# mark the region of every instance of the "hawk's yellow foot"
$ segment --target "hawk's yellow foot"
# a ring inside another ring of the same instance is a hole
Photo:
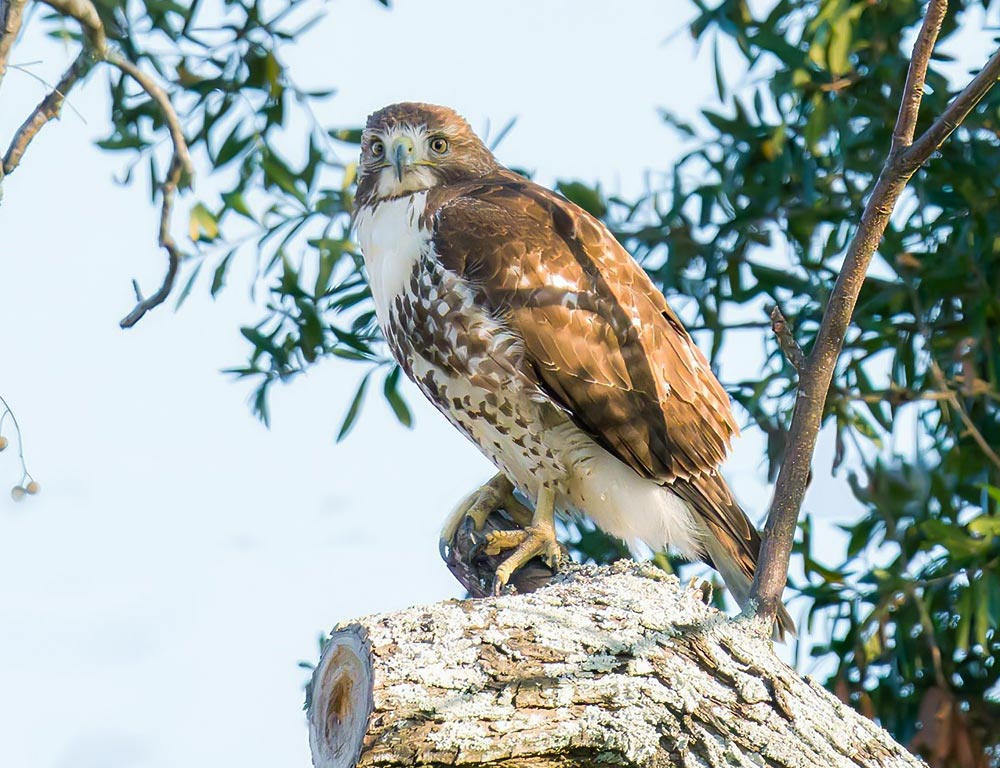
[[[532,512],[515,496],[513,483],[502,473],[498,473],[485,484],[464,498],[446,520],[440,534],[440,548],[443,556],[452,544],[457,531],[467,518],[472,520],[476,530],[480,530],[489,516],[498,509],[504,509],[518,526],[526,527],[532,523]]]
[[[553,569],[557,566],[563,554],[562,549],[557,539],[554,525],[555,513],[554,507],[555,491],[544,487],[539,493],[534,514],[529,525],[524,530],[502,531],[491,532],[487,538],[486,554],[495,555],[505,550],[513,549],[512,554],[500,564],[496,571],[494,583],[494,593],[498,594],[514,572],[536,556],[541,556]]]

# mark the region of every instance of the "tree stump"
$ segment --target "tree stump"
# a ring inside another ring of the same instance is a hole
[[[729,620],[654,567],[625,561],[607,567],[576,566],[533,594],[447,602],[363,618],[335,629],[325,647],[307,696],[310,741],[315,768],[363,766],[518,766],[538,768],[578,766],[915,766],[923,766],[874,723],[850,709],[815,682],[796,673],[774,655],[770,643],[753,620]]]

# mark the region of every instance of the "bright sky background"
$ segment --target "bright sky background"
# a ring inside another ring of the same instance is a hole
[[[237,327],[258,317],[238,271],[214,304],[200,289],[178,314],[162,307],[126,333],[116,323],[132,306],[131,277],[153,288],[165,265],[155,241],[156,214],[144,186],[120,187],[111,182],[123,163],[91,145],[106,127],[106,73],[100,70],[71,99],[88,123],[70,113],[44,130],[5,185],[0,217],[0,389],[22,421],[30,467],[43,486],[42,496],[17,506],[0,492],[0,765],[16,768],[188,768],[308,766],[300,660],[315,660],[318,634],[351,617],[459,595],[460,590],[437,556],[437,528],[456,500],[492,473],[478,453],[410,389],[418,427],[403,430],[377,397],[345,444],[332,441],[361,370],[347,363],[326,363],[275,394],[270,432],[249,416],[245,388],[218,371],[243,360],[247,349]],[[370,111],[396,100],[421,100],[454,105],[478,129],[520,118],[499,152],[503,162],[536,170],[542,183],[566,176],[602,181],[606,189],[639,190],[645,168],[666,165],[679,148],[656,114],[659,106],[688,117],[713,94],[710,55],[696,57],[688,34],[672,36],[692,15],[687,2],[482,2],[401,0],[388,12],[372,0],[338,0],[288,59],[302,85],[339,88],[320,116],[332,126],[359,125]],[[748,433],[725,470],[753,517],[761,517],[770,494],[761,481],[761,440]],[[0,144],[7,140],[43,93],[42,86],[22,73],[10,70],[0,92]],[[853,509],[843,483],[829,478],[829,445],[823,445],[806,508],[833,524]],[[36,26],[15,51],[13,63],[43,60],[33,71],[54,81],[73,52],[40,38]],[[0,456],[0,488],[11,486],[19,476],[12,450]]]

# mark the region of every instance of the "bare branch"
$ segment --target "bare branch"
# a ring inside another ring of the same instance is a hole
[[[895,406],[921,401],[953,401],[957,393],[951,390],[925,390],[921,391],[893,386],[887,389],[862,393],[845,389],[836,389],[837,396],[846,400],[874,404],[883,402]]]
[[[103,24],[91,0],[40,0],[62,15],[75,19],[81,26],[89,46],[97,58],[104,59],[107,54],[107,40]]]
[[[851,243],[822,320],[815,343],[800,374],[797,398],[787,443],[786,455],[777,478],[772,506],[766,523],[760,557],[752,590],[763,618],[773,621],[787,580],[788,565],[799,514],[809,478],[810,466],[835,368],[853,312],[871,260],[879,245],[894,207],[910,178],[919,166],[994,84],[1000,71],[1000,53],[992,57],[984,69],[951,104],[939,120],[915,143],[906,149],[900,148],[913,133],[925,75],[947,0],[932,0],[920,29],[910,65],[890,153],[867,201],[856,233]]]
[[[942,114],[912,145],[903,156],[916,167],[927,160],[955,130],[995,84],[1000,76],[1000,51],[996,51],[984,67],[962,92],[958,94]]]
[[[34,110],[15,135],[0,165],[0,181],[17,166],[28,145],[41,128],[48,122],[59,115],[67,93],[89,70],[95,60],[103,59],[107,52],[107,41],[102,22],[91,0],[41,0],[59,13],[77,20],[81,26],[87,41],[84,49],[65,73],[59,82]],[[7,67],[7,59],[20,26],[25,0],[7,0],[8,5],[4,5],[5,0],[0,0],[0,16],[6,12],[0,28],[0,80]]]
[[[22,26],[24,8],[27,0],[0,0],[0,83],[2,81],[7,68],[7,63],[14,43]]]
[[[162,198],[158,241],[168,254],[168,270],[160,287],[151,297],[143,298],[137,293],[138,304],[120,323],[121,328],[129,328],[135,325],[147,312],[163,303],[171,293],[179,268],[181,255],[171,234],[169,226],[175,194],[179,186],[188,184],[194,174],[192,161],[179,118],[168,95],[155,81],[132,62],[115,53],[110,53],[105,60],[136,81],[157,104],[167,125],[173,147],[173,153],[167,176],[161,188]]]
[[[2,175],[9,175],[17,168],[26,149],[40,129],[49,121],[59,117],[67,94],[81,78],[85,76],[93,64],[93,59],[89,52],[84,50],[77,57],[50,93],[38,104],[33,112],[21,126],[12,140],[2,161]]]
[[[953,393],[952,401],[959,415],[969,434],[977,444],[986,456],[994,465],[1000,471],[1000,457],[993,448],[989,444],[981,432],[975,425],[968,413],[964,405],[958,397],[957,393]]]
[[[133,281],[136,293],[137,303],[133,310],[119,322],[123,329],[133,327],[147,312],[163,303],[168,297],[175,282],[181,259],[181,254],[169,230],[169,225],[175,193],[182,173],[181,165],[174,163],[161,189],[162,198],[158,239],[159,244],[168,254],[168,268],[160,288],[151,296],[147,298],[142,297],[137,284]]]
[[[914,46],[900,107],[893,133],[890,155],[895,155],[912,144],[929,63],[948,5],[947,0],[931,0]]]
[[[193,165],[179,117],[166,91],[149,75],[142,70],[134,63],[116,53],[109,53],[105,60],[136,81],[142,88],[157,104],[167,125],[174,152],[173,162],[178,163],[186,176],[185,183],[193,176]]]
[[[786,358],[796,371],[801,374],[805,361],[805,355],[792,333],[784,316],[779,307],[775,305],[770,311],[771,326],[780,347]]]

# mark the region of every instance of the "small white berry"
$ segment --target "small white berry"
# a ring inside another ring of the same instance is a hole
[[[19,485],[14,487],[11,491],[11,496],[14,501],[20,501],[24,499],[26,494],[26,489]]]

